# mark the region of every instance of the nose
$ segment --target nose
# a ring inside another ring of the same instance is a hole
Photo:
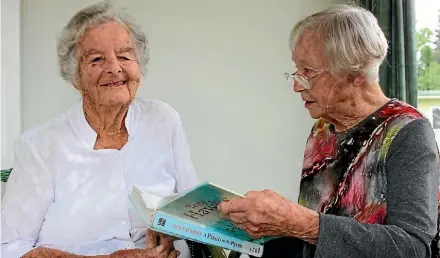
[[[115,55],[112,56],[107,58],[106,61],[106,67],[105,69],[107,73],[112,74],[117,74],[123,71],[122,70],[120,63],[118,59]]]
[[[296,81],[298,80],[293,80],[293,90],[296,92],[300,92],[305,90],[305,88],[298,82]]]

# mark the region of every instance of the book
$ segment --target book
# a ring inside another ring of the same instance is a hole
[[[258,257],[262,256],[264,247],[264,243],[274,238],[272,237],[265,237],[257,239],[253,239],[245,231],[234,226],[231,221],[221,217],[217,207],[220,202],[234,199],[244,196],[209,182],[205,182],[185,192],[166,196],[161,196],[156,193],[150,192],[135,185],[133,188],[129,198],[134,208],[146,224],[147,228],[162,233],[180,238],[186,239],[205,244],[215,246],[253,256]]]

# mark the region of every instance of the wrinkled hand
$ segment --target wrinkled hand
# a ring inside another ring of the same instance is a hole
[[[122,250],[114,253],[108,258],[176,258],[180,253],[179,251],[174,249],[174,238],[151,230],[147,230],[145,234],[146,236],[146,243],[147,241],[146,249],[138,249]]]
[[[152,231],[146,231],[147,244],[146,249],[135,249],[121,250],[116,252],[109,255],[87,256],[77,255],[54,249],[41,247],[32,250],[23,256],[21,258],[92,258],[90,257],[99,258],[176,258],[180,253],[179,251],[174,249],[174,238],[163,234]]]
[[[265,236],[283,236],[299,238],[312,243],[317,240],[319,229],[319,216],[316,212],[294,203],[282,196],[270,190],[262,191],[250,191],[242,198],[235,199],[231,201],[223,202],[218,206],[222,216],[232,221],[235,226],[244,230],[253,238],[259,238]]]
[[[27,253],[23,256],[20,258],[92,258],[90,257],[97,258],[107,258],[112,257],[114,256],[108,255],[102,255],[92,256],[78,255],[59,250],[50,248],[43,247],[40,247],[33,249]]]
[[[121,250],[114,253],[109,256],[103,257],[101,258],[174,258],[177,256],[172,256],[171,254],[165,253],[165,250],[163,246],[159,246],[151,249],[135,249]]]
[[[180,252],[174,248],[174,243],[175,238],[171,236],[156,232],[151,230],[147,230],[146,235],[147,246],[146,250],[155,250],[156,252],[156,256],[152,256],[152,257],[163,258],[175,258],[179,256]]]
[[[74,258],[81,257],[83,256],[78,256],[62,251],[54,249],[42,247],[40,247],[32,250],[27,253],[20,258],[62,258]]]

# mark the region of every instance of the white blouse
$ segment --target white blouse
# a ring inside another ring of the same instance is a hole
[[[129,108],[125,122],[129,134],[128,143],[120,150],[93,150],[96,138],[96,134],[86,121],[81,102],[74,105],[63,115],[55,118],[41,126],[34,128],[23,133],[15,143],[15,163],[2,200],[1,225],[2,258],[19,257],[35,247],[49,247],[77,254],[86,255],[109,254],[121,249],[136,248],[145,248],[145,225],[134,211],[128,199],[128,195],[135,184],[162,195],[183,191],[196,185],[198,181],[191,160],[187,142],[179,115],[175,110],[163,102],[148,100],[136,99]],[[181,248],[181,257],[187,256],[188,248],[182,241],[176,244],[176,249]]]

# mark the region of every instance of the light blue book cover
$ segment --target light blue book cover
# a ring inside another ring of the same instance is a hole
[[[234,226],[231,221],[221,218],[216,206],[222,201],[226,201],[241,197],[241,195],[216,185],[210,182],[205,182],[186,192],[178,195],[170,196],[165,198],[146,196],[145,192],[141,189],[134,187],[130,199],[140,215],[151,229],[167,234],[207,244],[221,247],[227,249],[258,257],[262,256],[264,243],[273,238],[267,238],[253,239],[244,231]]]

